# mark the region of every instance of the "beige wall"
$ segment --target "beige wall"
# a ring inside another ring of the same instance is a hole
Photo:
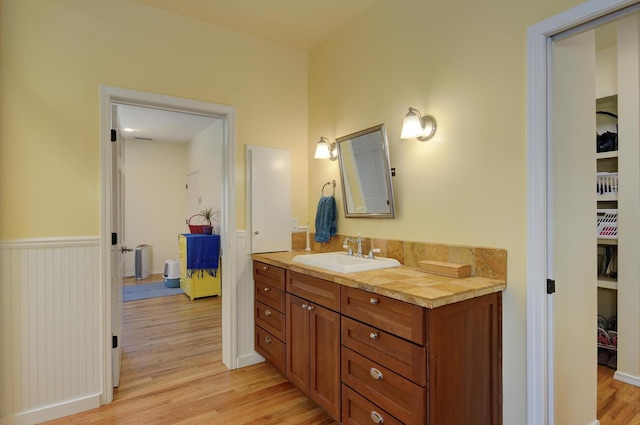
[[[378,3],[362,18],[310,55],[309,68],[309,136],[310,144],[309,189],[310,221],[315,217],[315,207],[323,183],[339,176],[338,163],[311,159],[311,148],[320,136],[335,138],[381,123],[386,123],[392,166],[398,171],[393,181],[397,204],[397,218],[392,220],[346,219],[339,214],[338,232],[394,239],[496,247],[508,250],[508,288],[504,295],[504,424],[524,424],[526,416],[526,312],[525,263],[526,142],[525,137],[526,27],[579,4],[576,0],[547,0],[536,2],[493,0],[486,2],[456,1],[389,0]],[[434,139],[426,143],[399,139],[402,120],[410,105],[436,117],[439,129]]]
[[[220,233],[220,213],[222,212],[223,166],[222,162],[223,142],[223,120],[218,120],[197,136],[187,144],[187,175],[198,171],[199,183],[200,203],[196,210],[196,212],[206,208],[211,208],[216,213],[215,216],[217,220],[212,222],[216,233]],[[183,231],[187,232],[189,229],[185,226]],[[189,215],[195,212],[188,212]],[[185,215],[187,219],[190,217]]]
[[[125,231],[123,242],[134,251],[125,254],[125,276],[135,276],[135,246],[142,244],[149,244],[150,256],[149,273],[163,273],[165,260],[178,258],[178,247],[177,234],[186,232],[185,217],[185,186],[187,148],[184,144],[157,143],[131,140],[125,142],[125,186],[124,190],[125,220]]]
[[[307,213],[307,54],[242,35],[127,0],[1,0],[0,66],[0,239],[90,235],[99,235],[100,218],[99,89],[100,84],[237,106],[236,201],[236,219],[239,226],[244,227],[244,145],[249,144],[291,149],[294,166],[293,190],[297,195],[292,214],[303,218]]]

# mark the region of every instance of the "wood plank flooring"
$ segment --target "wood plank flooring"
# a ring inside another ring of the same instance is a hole
[[[101,424],[152,424],[157,425],[170,424],[337,425],[325,412],[277,373],[272,367],[264,363],[232,371],[227,370],[221,360],[221,300],[217,297],[190,300],[184,294],[123,303],[124,328],[121,384],[114,392],[114,402],[96,409],[50,422],[47,424],[80,424],[84,425]],[[601,425],[640,425],[640,389],[613,379],[613,370],[598,365],[598,416]],[[159,280],[157,275],[144,280],[125,279],[124,286]]]
[[[601,425],[640,425],[640,388],[618,381],[613,379],[614,370],[607,367],[598,365],[598,399],[597,416]]]
[[[186,295],[169,296],[123,303],[123,347],[122,370],[120,387],[114,390],[114,402],[96,409],[48,422],[48,424],[120,424],[124,425],[155,424],[253,424],[257,425],[278,424],[330,425],[335,423],[325,412],[277,373],[270,365],[264,363],[232,371],[227,370],[221,360],[221,300],[217,296],[190,301]]]

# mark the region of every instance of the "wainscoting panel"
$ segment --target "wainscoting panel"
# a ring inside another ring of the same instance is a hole
[[[50,408],[64,412],[64,404],[80,401],[87,407],[86,400],[96,399],[96,403],[101,390],[100,311],[100,239],[96,237],[54,238],[0,242],[0,342],[0,413],[1,423],[33,423],[33,419],[40,417],[43,409]]]

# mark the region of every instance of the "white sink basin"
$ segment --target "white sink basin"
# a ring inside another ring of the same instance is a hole
[[[303,255],[298,255],[293,258],[293,261],[307,265],[342,273],[353,273],[401,266],[400,263],[394,259],[379,257],[372,259],[366,257],[360,258],[354,256],[350,256],[345,252],[331,252],[327,253],[323,253]]]

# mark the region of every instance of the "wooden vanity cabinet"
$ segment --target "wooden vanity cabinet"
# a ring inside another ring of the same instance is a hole
[[[286,329],[285,310],[286,305],[285,288],[285,269],[254,261],[253,263],[254,295],[255,349],[284,376],[286,372],[286,349]]]
[[[429,309],[417,305],[254,261],[256,350],[291,382],[331,415],[337,422],[350,425],[369,425],[373,423],[415,425],[502,425],[502,293],[498,292]]]
[[[331,282],[290,271],[287,281],[286,307],[286,376],[291,382],[330,414],[336,421],[340,422],[341,412],[340,363],[340,286]]]
[[[501,321],[501,292],[430,309],[348,287],[342,287],[342,348],[343,420],[345,424],[393,423],[443,425],[498,425],[502,423]]]

